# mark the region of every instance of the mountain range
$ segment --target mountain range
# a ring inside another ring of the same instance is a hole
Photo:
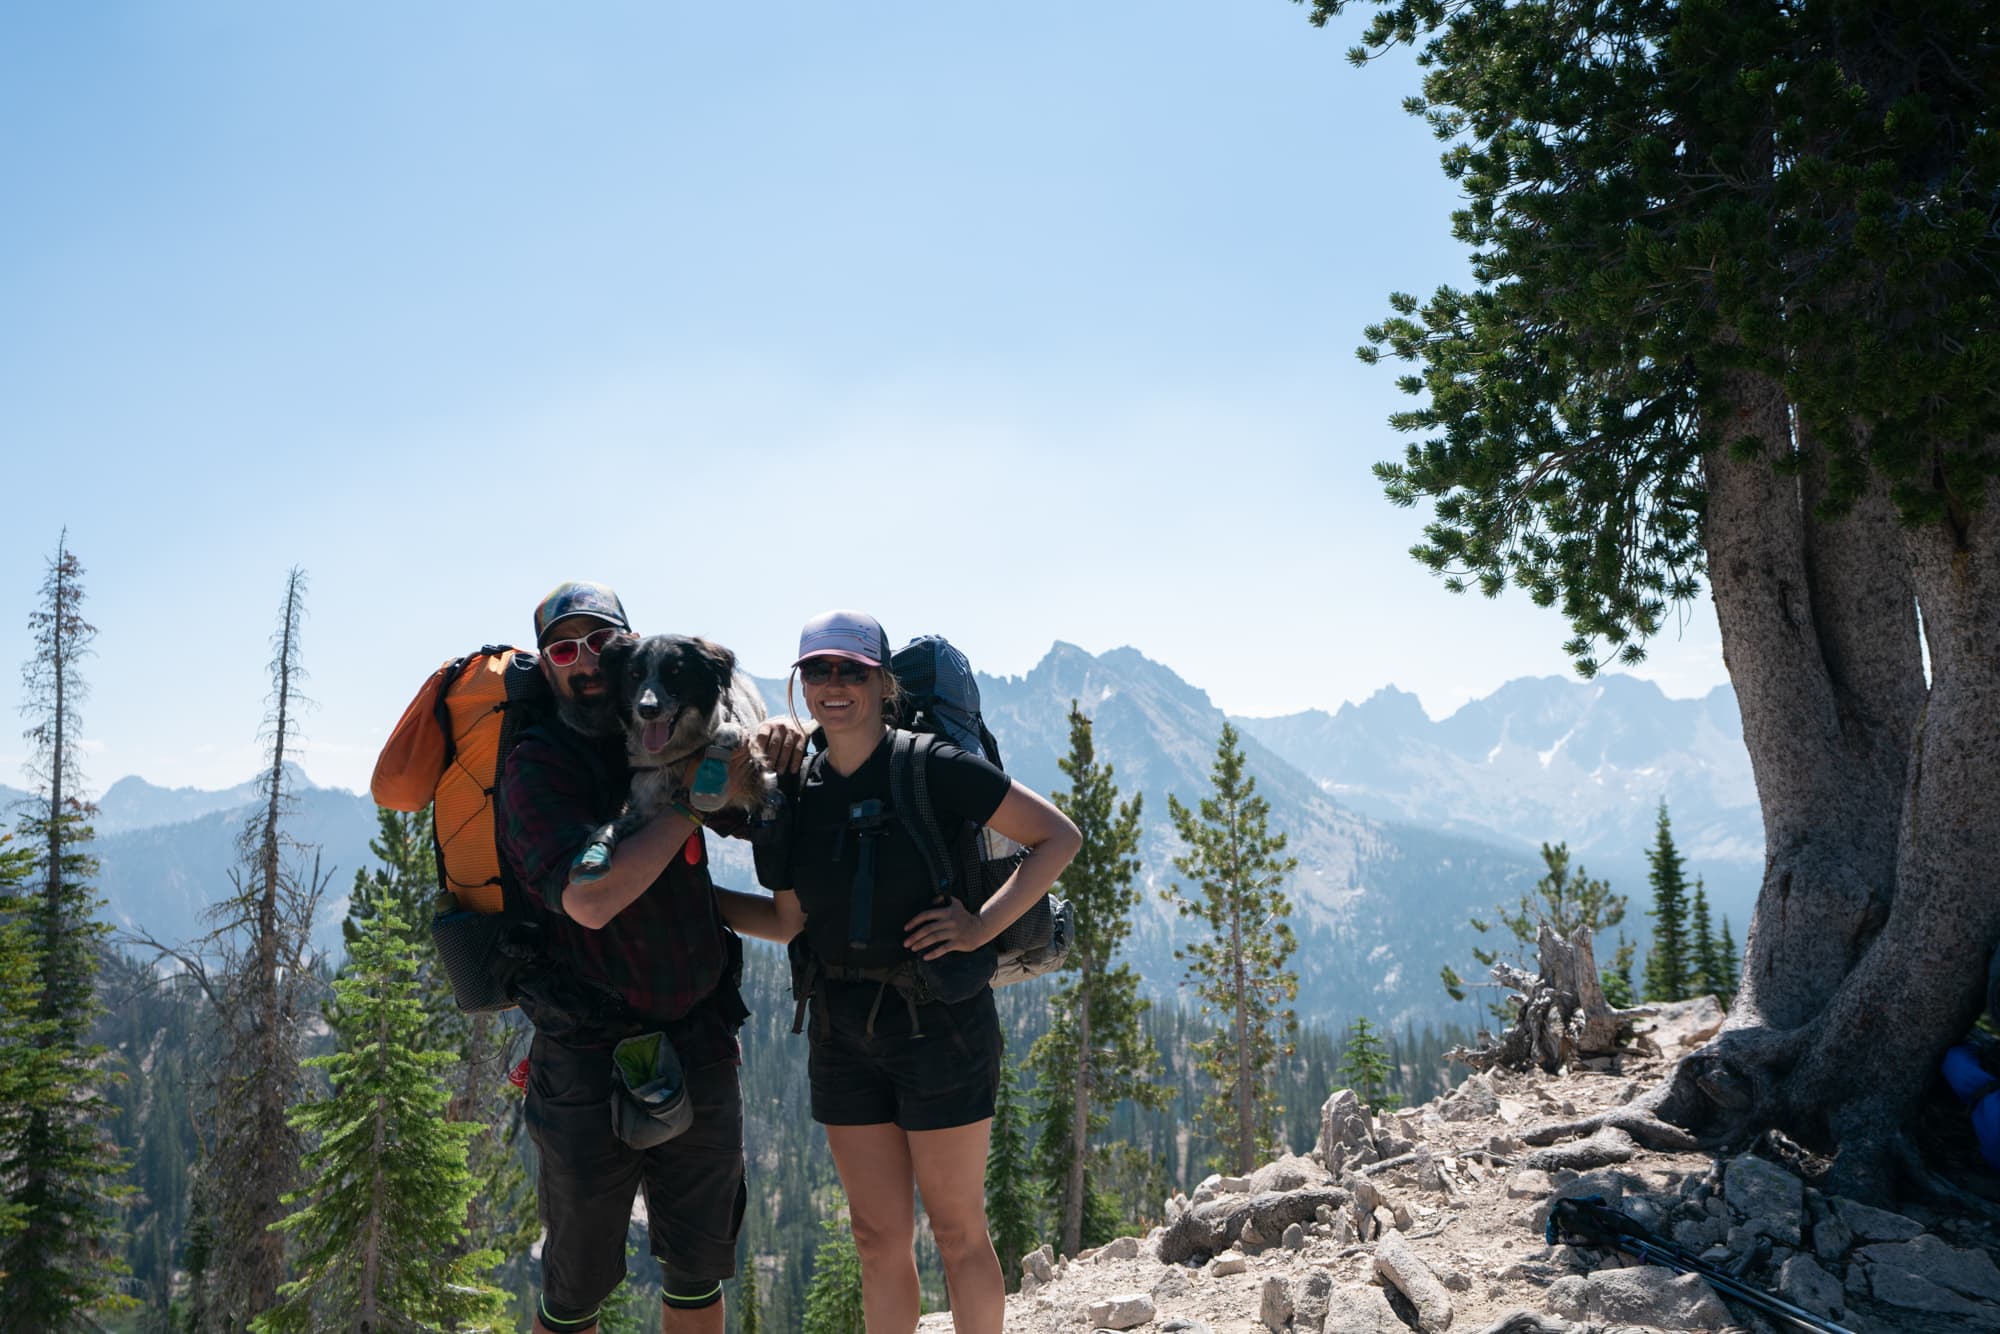
[[[1363,703],[1266,719],[1237,719],[1238,725],[1317,782],[1328,795],[1357,812],[1533,849],[1543,842],[1566,841],[1575,861],[1633,898],[1633,916],[1639,911],[1660,801],[1668,802],[1675,840],[1692,873],[1704,876],[1716,915],[1728,912],[1740,938],[1763,871],[1763,830],[1734,692],[1722,685],[1699,699],[1669,699],[1650,681],[1609,673],[1589,683],[1558,677],[1516,679],[1437,722],[1429,719],[1413,695],[1386,687]]]
[[[1669,700],[1650,684],[1616,676],[1590,683],[1551,678],[1518,680],[1434,723],[1409,695],[1388,688],[1362,704],[1269,719],[1236,718],[1249,771],[1299,865],[1289,881],[1298,938],[1299,1010],[1337,1027],[1362,1013],[1383,1024],[1478,1017],[1444,997],[1436,976],[1445,963],[1467,972],[1476,935],[1467,918],[1526,892],[1541,873],[1538,842],[1565,838],[1592,870],[1632,897],[1627,933],[1643,937],[1644,857],[1660,798],[1670,802],[1681,848],[1741,937],[1761,860],[1761,832],[1732,697],[1725,687],[1700,700]],[[1113,765],[1121,792],[1142,795],[1142,901],[1126,952],[1154,995],[1169,996],[1184,985],[1173,951],[1190,927],[1158,891],[1179,880],[1167,794],[1191,806],[1207,793],[1223,714],[1204,692],[1130,647],[1096,655],[1060,642],[1023,677],[979,677],[985,715],[1013,776],[1045,794],[1068,785],[1056,762],[1068,752],[1068,708],[1073,699],[1093,721],[1098,758]],[[257,803],[254,782],[219,792],[162,788],[129,776],[104,792],[96,822],[100,889],[113,922],[172,941],[199,933],[203,907],[229,891],[235,836]],[[291,836],[317,848],[330,877],[324,945],[337,949],[337,920],[356,869],[370,864],[376,813],[367,796],[315,785],[293,769]],[[747,847],[726,840],[712,850],[724,883],[749,883]],[[783,701],[783,683],[760,682],[770,700]]]

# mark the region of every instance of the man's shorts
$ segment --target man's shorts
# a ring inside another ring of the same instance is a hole
[[[626,1146],[612,1131],[610,1100],[613,1095],[610,1048],[564,1046],[537,1034],[531,1048],[525,1120],[539,1156],[538,1203],[546,1235],[542,1252],[543,1299],[549,1311],[592,1312],[626,1276],[625,1242],[636,1190],[644,1188],[650,1222],[651,1251],[671,1273],[717,1281],[734,1275],[737,1238],[745,1208],[742,1112],[737,1065],[726,1061],[685,1072],[694,1112],[692,1127],[671,1141],[643,1152]]]
[[[990,988],[959,1004],[909,1005],[900,991],[874,982],[824,982],[813,997],[809,1064],[812,1118],[826,1126],[892,1123],[907,1131],[937,1130],[972,1124],[994,1116],[1003,1041]]]

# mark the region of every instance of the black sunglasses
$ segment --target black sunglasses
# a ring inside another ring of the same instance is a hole
[[[870,679],[870,675],[875,669],[869,665],[844,659],[814,658],[799,665],[800,678],[807,684],[822,685],[834,680],[847,684],[862,684]]]

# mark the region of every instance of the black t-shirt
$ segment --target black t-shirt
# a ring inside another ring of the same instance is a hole
[[[843,778],[821,754],[808,765],[794,814],[784,886],[796,890],[807,917],[806,937],[823,960],[855,967],[890,966],[912,957],[902,944],[908,919],[936,902],[936,890],[922,853],[893,809],[890,780],[891,744],[888,734],[856,772]],[[964,821],[983,825],[1000,805],[1012,784],[1006,775],[983,758],[939,741],[931,747],[926,775],[932,810],[948,838]],[[852,920],[855,882],[867,846],[874,882],[865,930]],[[850,936],[864,934],[867,948],[852,948]]]

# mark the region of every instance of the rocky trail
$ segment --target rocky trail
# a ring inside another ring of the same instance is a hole
[[[1722,1017],[1711,999],[1666,1006],[1640,1025],[1633,1045],[1602,1070],[1475,1074],[1434,1103],[1372,1117],[1346,1089],[1327,1098],[1313,1154],[1270,1162],[1246,1178],[1209,1177],[1192,1195],[1167,1201],[1166,1225],[1066,1259],[1042,1250],[1023,1259],[1023,1291],[1008,1300],[1007,1334],[1132,1330],[1161,1334],[1437,1334],[1611,1334],[1615,1331],[1804,1329],[1725,1300],[1700,1276],[1631,1261],[1614,1251],[1546,1244],[1543,1228],[1558,1198],[1599,1195],[1641,1224],[1763,1291],[1856,1333],[2000,1330],[1999,1236],[1985,1221],[1913,1208],[1896,1214],[1820,1193],[1776,1157],[1647,1151],[1618,1130],[1534,1150],[1525,1137],[1537,1124],[1572,1120],[1632,1100],[1712,1033]],[[950,1330],[949,1314],[925,1316],[922,1331]]]

